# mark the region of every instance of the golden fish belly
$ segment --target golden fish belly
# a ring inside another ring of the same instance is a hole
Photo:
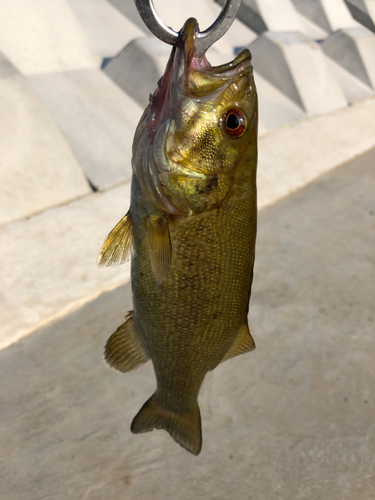
[[[238,168],[238,176],[234,179],[231,196],[221,207],[188,218],[180,217],[171,218],[169,224],[172,248],[172,257],[170,269],[160,285],[156,284],[150,264],[146,217],[153,213],[154,208],[142,192],[137,180],[133,175],[131,213],[134,237],[134,253],[132,261],[132,281],[134,316],[142,342],[153,363],[157,380],[156,396],[160,403],[177,412],[187,411],[195,405],[200,387],[207,371],[214,369],[223,359],[230,348],[241,326],[246,322],[252,277],[256,231],[256,212],[255,161],[248,158],[243,169]]]

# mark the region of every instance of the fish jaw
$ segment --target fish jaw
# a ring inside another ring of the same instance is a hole
[[[205,55],[198,59],[195,42],[197,23],[195,19],[189,19],[181,31],[179,39],[173,49],[165,71],[137,128],[133,145],[133,170],[148,199],[158,208],[170,214],[188,217],[218,207],[228,195],[236,167],[244,155],[257,124],[257,96],[253,79],[250,53],[246,48],[232,62],[212,68]],[[238,109],[243,115],[246,126],[240,137],[232,137],[226,133],[226,116],[231,109]]]

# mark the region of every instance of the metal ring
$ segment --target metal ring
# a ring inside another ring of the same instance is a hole
[[[241,4],[242,0],[226,0],[223,8],[219,16],[213,24],[206,30],[202,32],[198,32],[196,36],[196,47],[198,56],[202,56],[207,50],[207,49],[223,36],[233,23]],[[176,43],[179,33],[175,31],[164,23],[158,15],[154,7],[152,0],[134,0],[138,11],[142,19],[150,31],[158,38],[164,42],[172,45]]]

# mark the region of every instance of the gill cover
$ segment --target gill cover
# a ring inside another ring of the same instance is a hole
[[[196,54],[195,40],[197,25],[196,19],[189,19],[185,24],[173,49],[165,71],[137,127],[133,145],[133,170],[143,191],[155,206],[171,214],[188,216],[210,210],[220,205],[229,191],[234,170],[249,146],[250,132],[257,124],[257,103],[255,86],[253,79],[250,53],[246,48],[230,63],[212,68],[204,55],[200,61]]]

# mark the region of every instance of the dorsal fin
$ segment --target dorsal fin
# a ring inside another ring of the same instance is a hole
[[[105,240],[99,252],[97,260],[100,267],[105,266],[109,267],[115,265],[122,264],[129,258],[132,247],[133,241],[132,220],[129,211],[118,223],[108,235]]]
[[[247,323],[246,323],[241,326],[235,339],[232,345],[224,357],[221,362],[223,362],[235,356],[251,351],[255,349],[255,343],[252,337]]]
[[[124,373],[132,370],[147,362],[149,358],[141,342],[134,326],[133,311],[130,311],[127,316],[125,321],[108,340],[105,349],[104,356],[107,363],[116,370]]]
[[[162,282],[168,272],[170,266],[172,254],[171,243],[169,229],[169,220],[167,216],[161,215],[152,215],[147,218],[147,223],[149,242],[150,255],[151,265],[155,280],[159,284]]]

